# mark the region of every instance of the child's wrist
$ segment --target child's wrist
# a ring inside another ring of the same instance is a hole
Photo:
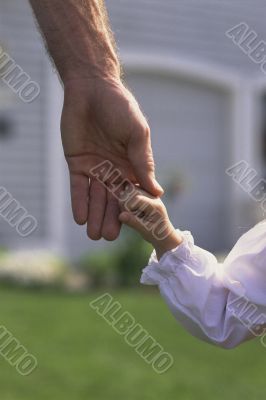
[[[156,240],[156,241],[152,243],[156,253],[158,261],[166,252],[174,249],[178,246],[183,242],[183,238],[181,234],[177,231],[173,229],[172,229],[170,234],[164,239],[160,240]]]

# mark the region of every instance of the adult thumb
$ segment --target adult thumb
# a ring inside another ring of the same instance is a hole
[[[160,185],[157,181],[155,177],[155,167],[152,149],[151,145],[150,134],[148,127],[147,130],[144,130],[140,133],[133,135],[129,143],[128,148],[128,157],[132,167],[135,176],[138,182],[142,188],[151,194],[155,196],[161,196],[164,191]]]

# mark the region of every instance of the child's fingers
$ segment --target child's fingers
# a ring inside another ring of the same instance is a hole
[[[135,215],[125,211],[121,213],[119,217],[120,222],[138,231],[141,231],[142,225],[140,221]]]
[[[142,195],[138,194],[137,195],[133,197],[133,198],[123,204],[123,208],[128,211],[136,211],[144,209],[149,206],[150,207],[154,207],[155,204],[154,199],[148,198]]]

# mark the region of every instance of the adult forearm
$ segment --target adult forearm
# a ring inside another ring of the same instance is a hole
[[[47,44],[48,51],[53,59],[61,78],[64,83],[69,80],[83,78],[108,77],[106,78],[116,79],[120,77],[120,64],[115,49],[113,37],[109,27],[108,20],[104,4],[104,0],[30,0],[33,9]]]

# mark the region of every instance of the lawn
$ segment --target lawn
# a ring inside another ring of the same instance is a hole
[[[38,360],[38,368],[28,377],[21,376],[4,359],[0,357],[0,400],[83,400],[87,399],[98,400],[149,400],[175,399],[188,400],[223,400],[240,400],[261,399],[265,396],[266,380],[264,376],[266,355],[266,350],[257,340],[244,345],[238,349],[227,351],[216,348],[198,341],[193,338],[177,325],[157,293],[143,290],[114,292],[113,295],[136,319],[164,348],[174,356],[175,361],[173,367],[163,375],[156,374],[151,367],[144,362],[105,321],[90,308],[89,304],[98,294],[79,296],[40,292],[32,292],[1,289],[0,293],[1,311],[0,325],[5,325]]]

